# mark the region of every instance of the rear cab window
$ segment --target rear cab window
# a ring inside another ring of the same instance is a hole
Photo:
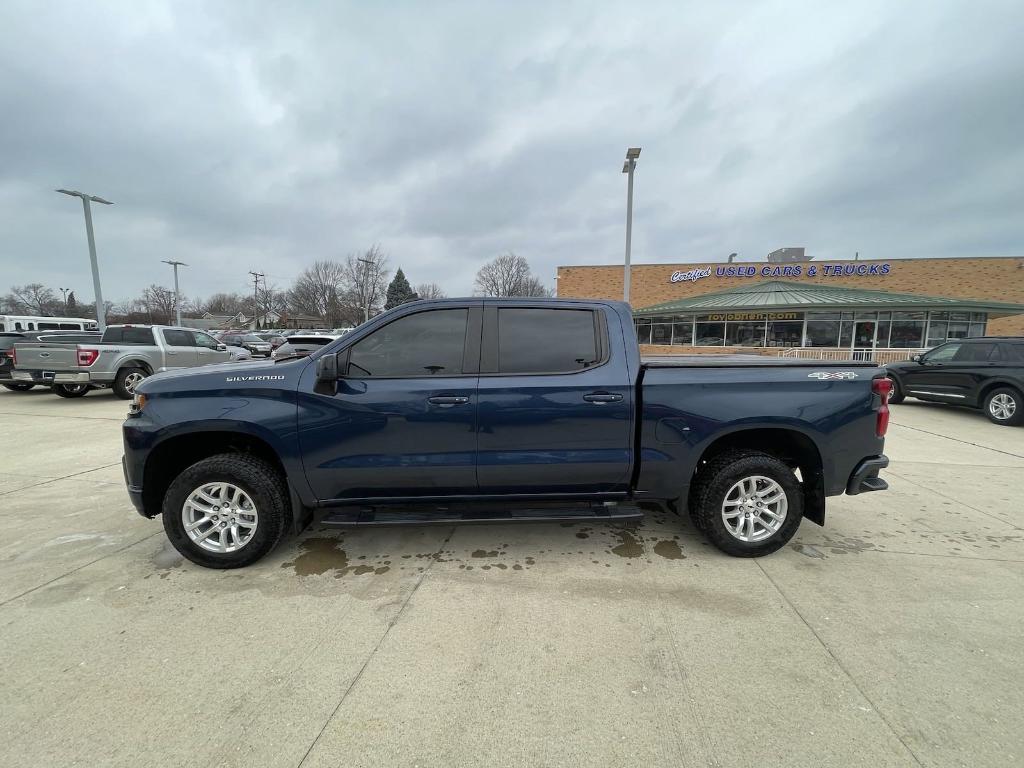
[[[117,327],[107,329],[102,338],[103,343],[118,343],[154,345],[154,338],[152,328],[134,327]]]
[[[603,344],[599,314],[592,310],[548,308],[499,307],[497,311],[497,374],[560,374],[577,372],[599,365],[604,361]]]

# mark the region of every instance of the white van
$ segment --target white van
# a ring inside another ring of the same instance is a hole
[[[90,331],[97,330],[98,326],[97,321],[84,318],[4,315],[0,315],[0,332],[25,331]]]

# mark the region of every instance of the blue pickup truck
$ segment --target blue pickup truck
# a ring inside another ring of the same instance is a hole
[[[881,490],[890,383],[881,369],[867,363],[700,356],[641,360],[628,304],[609,301],[474,298],[413,302],[388,311],[304,358],[279,358],[265,364],[215,366],[156,374],[139,385],[123,430],[125,478],[133,505],[147,519],[161,514],[167,537],[185,557],[205,567],[234,568],[251,564],[272,550],[288,531],[299,532],[315,519],[338,526],[418,522],[637,519],[646,501],[688,513],[711,542],[729,555],[752,557],[774,552],[791,539],[803,518],[824,525],[825,496]]]

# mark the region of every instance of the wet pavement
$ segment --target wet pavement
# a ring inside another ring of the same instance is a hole
[[[791,766],[1005,766],[1024,763],[1024,504],[1024,429],[997,428],[977,413],[909,401],[893,408],[888,492],[831,499],[825,528],[805,522],[789,547],[762,560],[730,559],[709,546],[686,519],[652,510],[641,523],[501,524],[337,530],[315,526],[249,569],[219,573],[194,567],[166,544],[160,524],[136,516],[122,487],[119,426],[127,405],[106,391],[67,401],[40,390],[22,394],[0,391],[3,456],[0,472],[0,765],[322,766],[585,765]]]

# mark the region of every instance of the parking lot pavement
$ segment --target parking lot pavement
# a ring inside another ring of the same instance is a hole
[[[1007,766],[1024,762],[1024,546],[1017,489],[1024,483],[1024,430],[993,426],[979,414],[910,402],[893,408],[888,492],[831,499],[827,527],[805,523],[789,548],[757,561],[730,559],[709,547],[685,520],[654,512],[640,525],[504,525],[308,531],[253,568],[228,573],[188,565],[166,545],[159,522],[138,518],[127,500],[120,475],[120,423],[127,406],[107,391],[68,401],[39,390],[22,394],[0,391],[4,451],[0,475],[0,765],[318,766],[407,765]]]

